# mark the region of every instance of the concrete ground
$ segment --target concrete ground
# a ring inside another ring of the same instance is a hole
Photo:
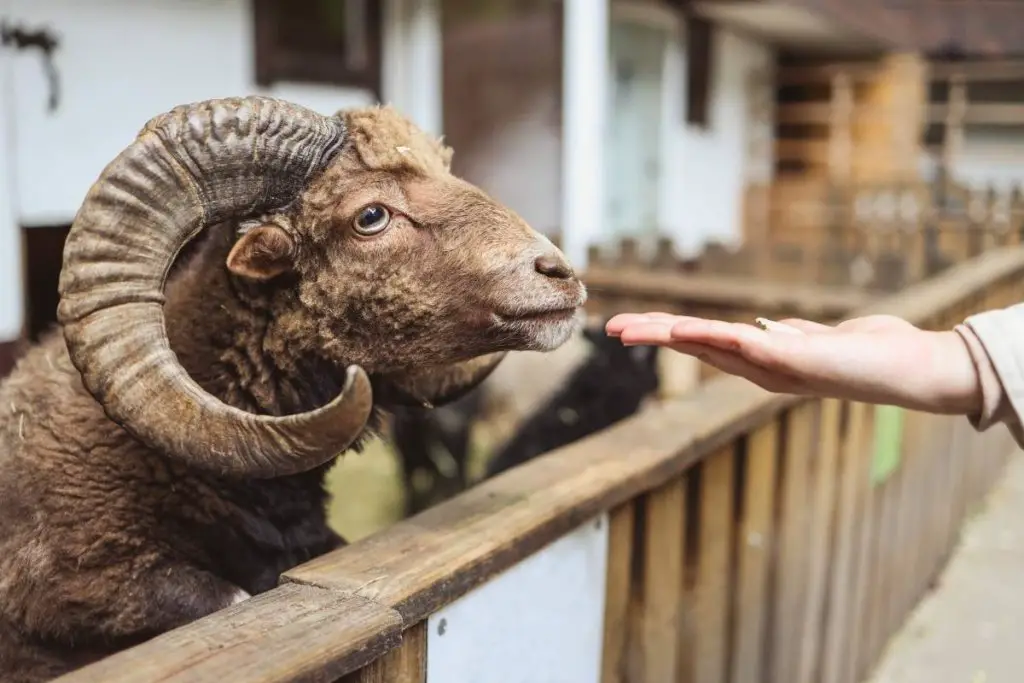
[[[1021,683],[1024,679],[1024,454],[1011,459],[1003,479],[990,495],[984,509],[966,525],[960,545],[944,573],[937,589],[920,604],[902,631],[891,644],[869,683]]]

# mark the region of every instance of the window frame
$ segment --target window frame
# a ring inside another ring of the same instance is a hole
[[[288,0],[252,0],[254,39],[255,79],[258,86],[269,87],[281,82],[288,82],[364,89],[370,91],[376,99],[381,100],[383,61],[383,3],[378,0],[365,0],[367,12],[365,29],[368,35],[369,63],[365,68],[354,69],[347,66],[343,54],[331,54],[304,50],[284,45],[279,42],[275,29],[282,14],[288,11]]]

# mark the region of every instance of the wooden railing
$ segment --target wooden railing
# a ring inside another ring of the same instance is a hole
[[[627,681],[723,683],[853,683],[862,680],[908,612],[929,588],[955,543],[961,523],[995,480],[1013,444],[1003,428],[976,435],[964,418],[935,416],[861,404],[770,394],[743,380],[727,377],[710,382],[686,398],[657,405],[600,434],[536,459],[367,539],[287,572],[280,587],[60,679],[68,683],[191,681],[293,682],[298,681]],[[972,312],[1009,305],[1024,296],[1024,248],[987,253],[857,313],[891,313],[928,328],[949,328]]]

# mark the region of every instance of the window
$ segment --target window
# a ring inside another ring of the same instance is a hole
[[[363,88],[368,89],[380,100],[382,33],[381,1],[377,0],[253,0],[257,84],[265,87],[279,81],[288,81]]]
[[[65,241],[71,225],[53,225],[55,226],[22,228],[22,238],[24,258],[24,281],[25,287],[24,298],[27,337],[32,342],[38,341],[41,334],[56,325],[56,311],[59,300],[58,287],[59,278],[63,263],[63,250]]]
[[[687,89],[686,119],[688,124],[706,128],[710,123],[710,113],[713,66],[712,62],[713,50],[713,25],[708,20],[690,13],[686,18],[687,33],[686,40]]]

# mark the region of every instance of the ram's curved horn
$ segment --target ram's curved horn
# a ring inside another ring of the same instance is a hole
[[[304,471],[327,461],[347,448],[364,429],[372,407],[370,382],[361,367],[349,367],[343,392],[329,404],[311,412],[285,416],[256,415],[231,407],[205,392],[181,367],[167,340],[163,310],[163,290],[167,273],[180,249],[208,226],[224,220],[284,206],[296,198],[308,181],[337,155],[347,134],[342,120],[270,98],[252,97],[212,100],[176,108],[149,121],[133,142],[107,166],[88,193],[68,235],[59,287],[61,299],[58,310],[71,358],[89,392],[101,403],[107,415],[141,441],[175,459],[227,476],[272,477]]]

